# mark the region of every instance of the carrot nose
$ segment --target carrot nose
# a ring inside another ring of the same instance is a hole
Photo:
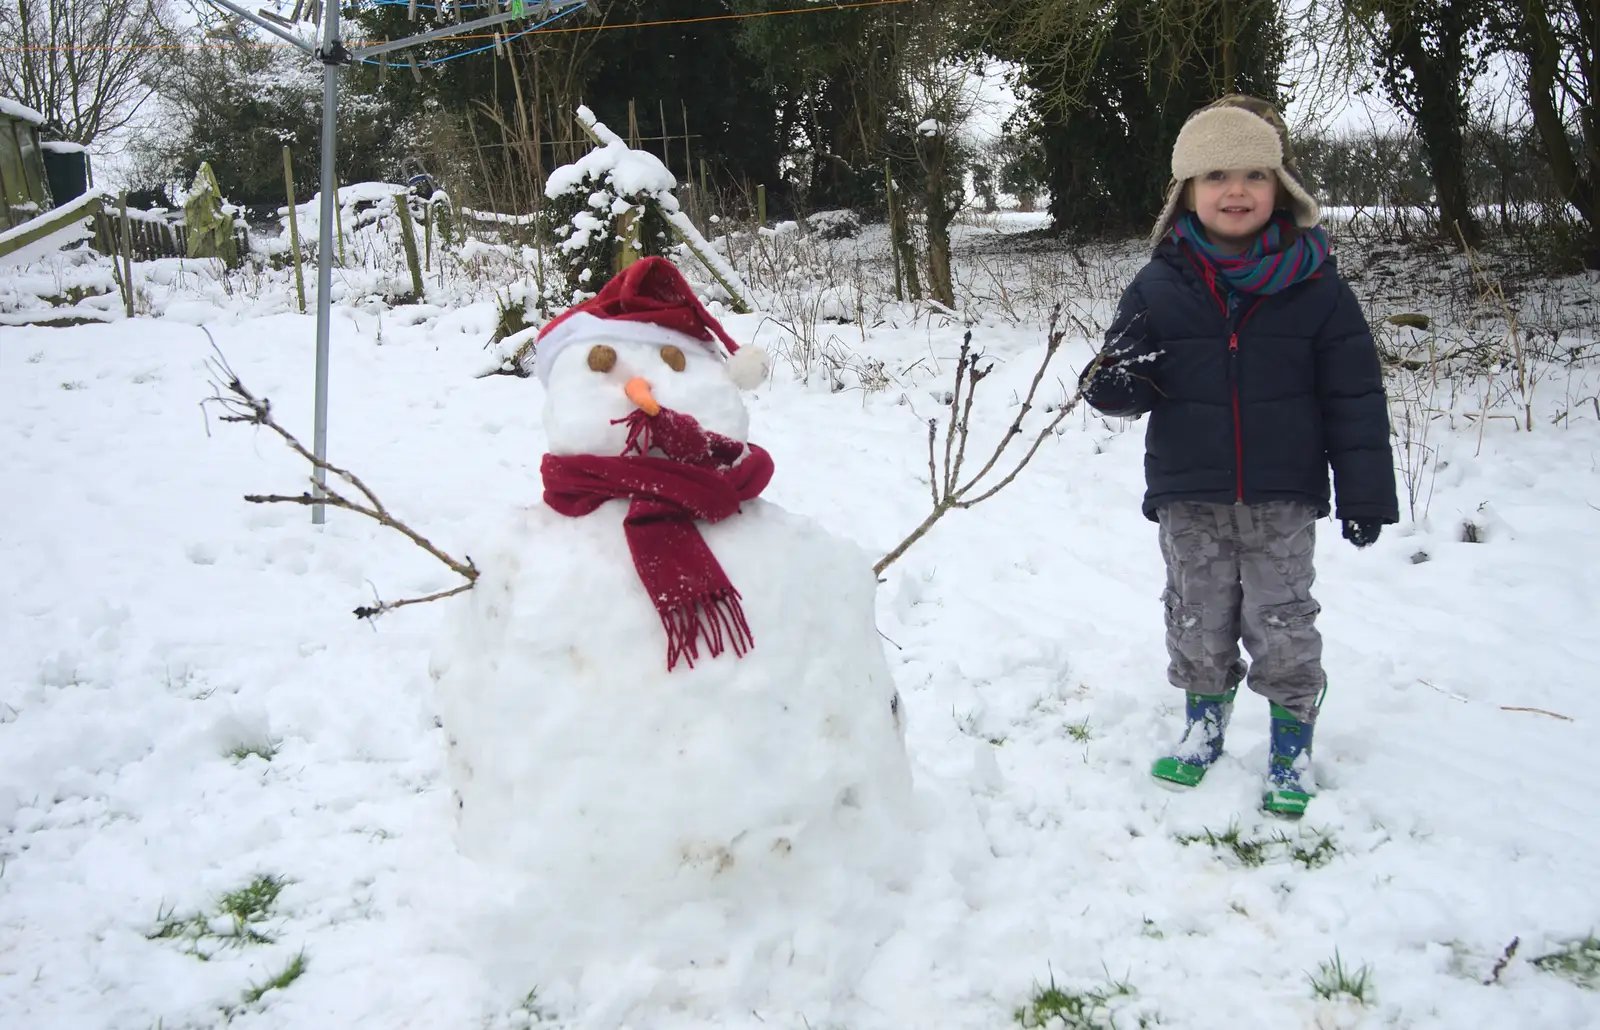
[[[634,377],[625,384],[624,391],[629,400],[648,415],[653,416],[657,415],[661,409],[659,404],[654,398],[648,381],[641,377]]]

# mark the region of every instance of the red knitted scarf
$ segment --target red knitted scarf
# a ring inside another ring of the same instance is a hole
[[[738,512],[740,503],[758,496],[771,479],[775,465],[766,451],[705,430],[690,416],[664,409],[652,417],[637,409],[624,420],[630,431],[623,457],[545,455],[541,464],[545,503],[560,514],[575,518],[592,512],[611,499],[631,500],[623,528],[636,571],[661,618],[667,637],[667,667],[670,672],[681,657],[693,668],[701,638],[714,658],[730,644],[740,657],[754,644],[737,592],[695,526],[695,519],[716,523]],[[644,456],[654,447],[667,458]]]

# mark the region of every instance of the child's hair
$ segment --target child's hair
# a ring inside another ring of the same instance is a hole
[[[1274,105],[1266,101],[1238,93],[1223,97],[1189,115],[1173,147],[1172,172],[1166,203],[1150,237],[1152,247],[1160,243],[1181,213],[1191,209],[1188,194],[1190,180],[1213,170],[1236,168],[1266,168],[1275,171],[1279,187],[1274,205],[1290,213],[1297,228],[1310,228],[1320,220],[1320,207],[1304,186],[1295,163],[1287,127]]]

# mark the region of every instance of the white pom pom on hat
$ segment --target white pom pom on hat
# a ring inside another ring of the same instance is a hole
[[[740,348],[728,358],[726,367],[731,379],[740,389],[749,390],[753,389],[765,381],[770,372],[770,363],[767,353],[759,347],[752,345],[747,345]]]
[[[595,297],[571,308],[541,329],[534,350],[534,372],[547,384],[556,355],[577,343],[634,341],[661,346],[693,344],[722,359],[731,379],[742,389],[751,389],[765,379],[768,369],[767,357],[758,347],[740,347],[701,303],[688,282],[671,262],[658,256],[639,259],[608,282]]]

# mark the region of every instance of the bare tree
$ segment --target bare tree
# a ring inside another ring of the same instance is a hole
[[[1250,63],[1245,48],[1262,46],[1251,38],[1264,25],[1278,24],[1288,8],[1281,0],[988,0],[971,6],[981,8],[991,41],[1002,41],[1008,54],[1023,57],[1032,68],[1030,79],[1038,112],[1049,115],[1068,113],[1094,101],[1096,71],[1106,54],[1116,50],[1119,35],[1139,41],[1149,83],[1156,84],[1177,79],[1183,71],[1203,70],[1213,96],[1241,90],[1241,60]]]
[[[12,44],[0,50],[0,91],[44,114],[48,131],[68,141],[87,145],[102,135],[127,127],[163,80],[177,36],[168,0],[130,0],[126,2],[91,2],[87,0],[18,0],[18,4],[0,4],[0,36]]]
[[[1565,0],[1547,5],[1521,0],[1511,11],[1501,11],[1502,32],[1526,63],[1524,75],[1535,128],[1557,188],[1587,225],[1588,239],[1583,258],[1587,267],[1600,269],[1600,102],[1600,5],[1591,0]]]

